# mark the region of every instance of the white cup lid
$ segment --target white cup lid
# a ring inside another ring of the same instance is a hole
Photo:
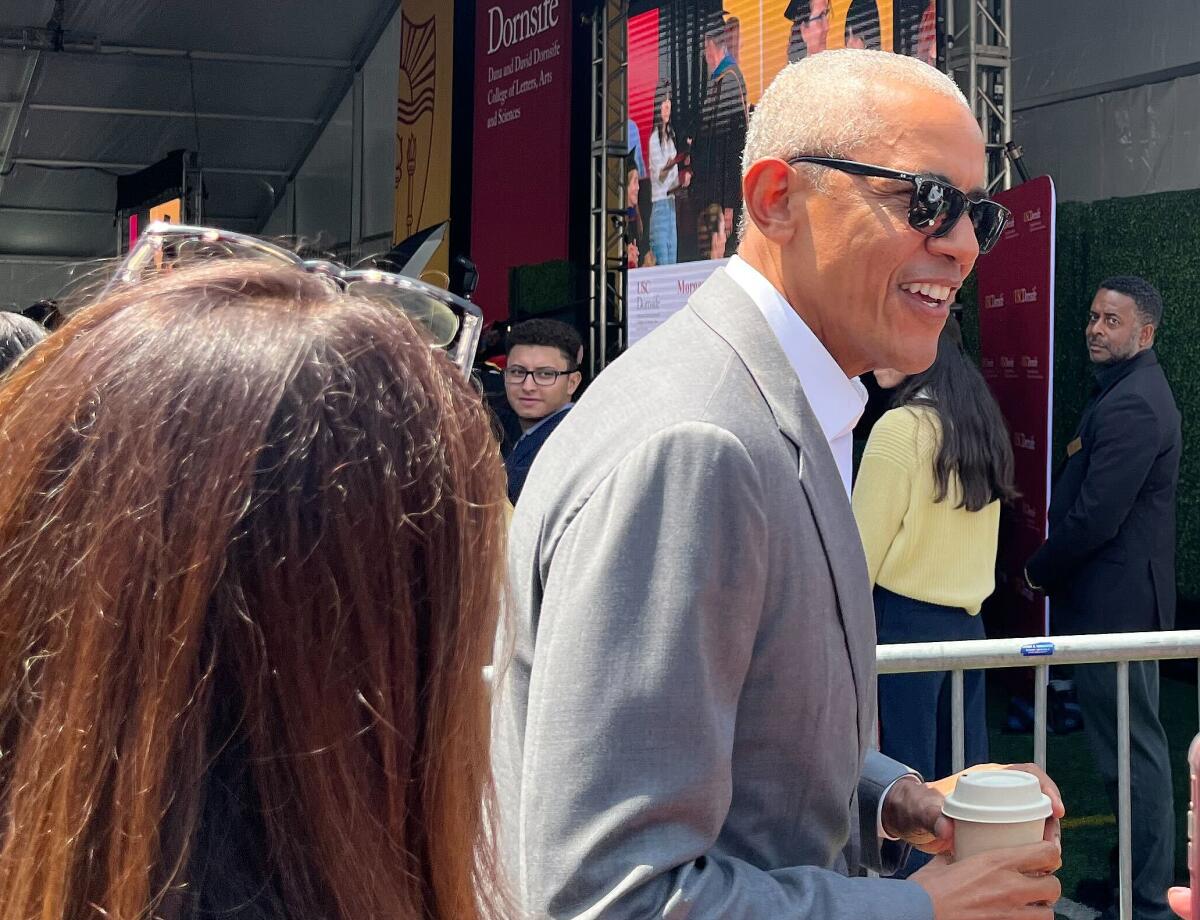
[[[1051,799],[1041,791],[1037,777],[1023,771],[997,770],[961,774],[952,793],[944,800],[942,812],[950,818],[981,823],[1015,823],[1045,819],[1053,813]]]

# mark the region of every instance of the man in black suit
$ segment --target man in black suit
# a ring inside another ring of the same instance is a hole
[[[1181,419],[1168,383],[1152,346],[1164,312],[1160,294],[1144,279],[1124,276],[1105,279],[1093,300],[1085,337],[1098,380],[1053,488],[1049,514],[1049,537],[1026,565],[1029,586],[1049,592],[1055,631],[1060,634],[1126,632],[1174,628],[1176,493],[1181,450]],[[1172,916],[1164,897],[1173,875],[1174,824],[1167,740],[1158,716],[1159,679],[1157,662],[1132,662],[1129,670],[1131,749],[1134,916],[1138,920],[1166,920]],[[1076,686],[1088,736],[1115,813],[1117,803],[1116,664],[1077,667]]]

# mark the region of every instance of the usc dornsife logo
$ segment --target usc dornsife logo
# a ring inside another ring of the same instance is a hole
[[[1023,218],[1026,223],[1032,223],[1036,221],[1040,221],[1042,218],[1042,213],[1040,208],[1038,209],[1026,210],[1023,215]]]
[[[1038,292],[1037,288],[1027,289],[1021,289],[1013,290],[1013,300],[1015,304],[1029,304],[1038,302]]]
[[[1013,433],[1014,444],[1017,448],[1030,451],[1034,451],[1037,447],[1035,439],[1020,432]]]
[[[985,297],[984,305],[985,309],[992,309],[1003,308],[1006,304],[1004,295],[992,295],[990,294]]]

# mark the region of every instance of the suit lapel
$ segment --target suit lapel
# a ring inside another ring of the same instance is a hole
[[[508,458],[508,462],[515,467],[524,461],[530,450],[534,437],[522,437],[514,446]]]
[[[568,410],[561,410],[553,416],[545,420],[537,430],[521,438],[514,447],[510,457],[514,463],[526,462],[531,455],[536,452],[562,420]]]
[[[689,301],[689,306],[737,353],[754,378],[781,431],[797,451],[797,474],[812,509],[834,583],[839,617],[848,650],[858,702],[860,738],[873,738],[875,703],[874,685],[875,625],[865,561],[858,531],[837,465],[795,373],[765,318],[744,289],[719,268]]]

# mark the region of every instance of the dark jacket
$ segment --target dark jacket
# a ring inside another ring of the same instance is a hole
[[[502,370],[489,361],[476,366],[474,373],[492,417],[493,432],[500,444],[502,455],[507,456],[522,435],[519,420],[508,401]]]
[[[523,488],[530,469],[538,452],[552,433],[565,418],[571,408],[569,404],[554,415],[548,417],[533,430],[521,437],[511,451],[505,458],[505,465],[508,476],[508,496],[511,503],[515,505]]]
[[[711,75],[702,107],[700,129],[695,141],[695,189],[697,209],[701,212],[712,204],[738,212],[742,206],[741,158],[745,144],[749,112],[747,92],[744,77],[737,64],[727,55]],[[728,227],[726,256],[730,256],[737,247],[735,227]]]
[[[1151,350],[1097,372],[1097,383],[1053,487],[1049,513],[1049,538],[1028,562],[1028,578],[1051,593],[1053,630],[1059,634],[1137,631],[1174,628],[1176,602],[1175,583],[1176,493],[1181,451],[1181,419],[1168,383],[1155,353]]]

